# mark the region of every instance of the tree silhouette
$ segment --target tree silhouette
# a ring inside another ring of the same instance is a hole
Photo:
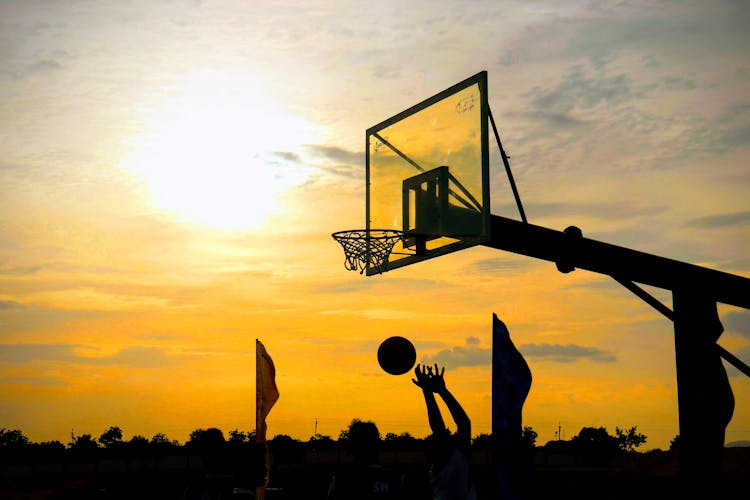
[[[19,430],[10,430],[3,428],[0,431],[0,462],[10,461],[24,457],[28,454],[30,447],[28,438]]]
[[[52,462],[62,462],[65,460],[66,450],[65,446],[59,441],[51,441],[32,444],[34,451],[34,456],[43,461]]]
[[[302,460],[302,452],[303,450],[302,443],[287,435],[283,434],[278,434],[268,441],[268,446],[269,452],[273,457],[273,461],[279,463],[300,463]]]
[[[145,437],[141,435],[134,435],[127,443],[126,447],[130,453],[137,454],[145,454],[150,448],[149,444],[149,440]]]
[[[522,428],[521,439],[521,443],[530,449],[534,449],[538,435],[531,426],[525,426]]]
[[[387,433],[383,439],[385,448],[396,451],[403,450],[414,450],[419,448],[420,441],[407,432],[399,434],[393,433]]]
[[[330,436],[320,434],[316,434],[311,436],[307,443],[309,447],[315,450],[331,449],[335,447],[336,443]]]
[[[75,456],[83,458],[92,458],[100,448],[96,440],[89,434],[84,434],[79,436],[72,436],[72,440],[69,444],[69,449],[73,454]]]
[[[571,444],[574,450],[580,454],[593,455],[610,455],[616,453],[619,449],[619,444],[617,438],[609,435],[605,427],[583,427],[577,436],[571,438]]]
[[[152,438],[150,442],[151,448],[157,450],[164,451],[172,449],[179,447],[179,443],[175,440],[176,441],[170,441],[168,437],[163,433],[156,433]]]
[[[646,436],[637,432],[637,426],[634,426],[629,429],[625,430],[616,427],[615,431],[619,448],[624,451],[633,452],[636,448],[645,443],[647,439]]]
[[[122,429],[116,426],[112,426],[99,436],[98,442],[104,447],[110,449],[121,446],[123,442],[122,440],[123,434]]]
[[[670,441],[669,450],[679,450],[680,444],[681,444],[680,435],[678,434]]]
[[[28,438],[19,430],[12,430],[1,428],[0,431],[0,447],[14,448],[18,448],[29,444]]]
[[[476,449],[484,450],[488,450],[492,449],[493,442],[491,434],[486,433],[482,433],[472,438],[472,447]]]
[[[191,432],[189,441],[186,444],[186,448],[196,451],[199,453],[206,469],[210,472],[219,472],[226,466],[225,457],[226,442],[222,431],[217,428],[210,428],[206,429],[197,429]]]
[[[248,433],[235,429],[229,432],[229,444],[240,444],[248,442],[249,438],[248,437]]]
[[[374,422],[357,419],[353,419],[348,428],[347,437],[348,435],[348,444],[349,450],[355,460],[364,463],[375,462],[377,453],[381,440],[381,436],[379,430]]]

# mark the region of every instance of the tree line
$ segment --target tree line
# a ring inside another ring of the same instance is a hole
[[[125,441],[121,427],[111,425],[97,437],[90,434],[71,435],[71,439],[66,445],[59,441],[31,442],[21,430],[0,428],[0,459],[6,462],[27,459],[64,460],[68,458],[85,458],[183,453],[203,453],[207,450],[233,452],[251,448],[255,441],[255,432],[233,429],[226,435],[218,428],[199,428],[191,432],[187,441],[183,444],[171,439],[165,433],[156,433],[150,438],[138,434]],[[315,434],[306,441],[296,439],[284,434],[279,434],[268,440],[268,450],[280,460],[294,461],[309,451],[335,450],[348,451],[351,429],[364,423],[374,426],[382,451],[418,451],[424,449],[425,438],[417,438],[406,432],[381,434],[373,422],[354,419],[335,439],[327,435]],[[542,447],[547,450],[573,453],[602,454],[632,453],[647,442],[647,437],[637,431],[637,425],[626,429],[616,428],[613,436],[603,427],[583,427],[578,434],[568,441],[550,441]],[[522,445],[530,450],[537,448],[537,434],[531,426],[525,426],[522,430]],[[472,448],[479,450],[492,450],[492,438],[491,434],[478,434],[472,441]],[[671,450],[679,439],[677,435],[670,445]]]

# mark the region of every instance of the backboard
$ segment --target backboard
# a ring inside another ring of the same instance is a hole
[[[487,242],[490,237],[490,220],[487,73],[483,71],[366,130],[366,229],[371,230],[392,229],[404,232],[404,236],[392,250],[386,270],[391,270]],[[368,264],[365,270],[368,276],[382,272]]]

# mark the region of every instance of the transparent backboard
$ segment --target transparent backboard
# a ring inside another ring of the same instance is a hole
[[[489,240],[490,223],[487,74],[483,71],[398,114],[366,130],[366,226],[368,230],[393,229],[405,232],[405,238],[396,244],[390,256],[387,271],[480,244]],[[381,272],[367,266],[367,276]]]

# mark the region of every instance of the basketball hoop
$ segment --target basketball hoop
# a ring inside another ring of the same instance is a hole
[[[345,255],[345,269],[352,271],[359,270],[361,275],[369,265],[379,273],[387,271],[388,263],[391,252],[396,243],[404,239],[404,232],[390,229],[373,229],[367,230],[361,229],[359,230],[348,230],[332,233],[332,237],[342,245]]]

